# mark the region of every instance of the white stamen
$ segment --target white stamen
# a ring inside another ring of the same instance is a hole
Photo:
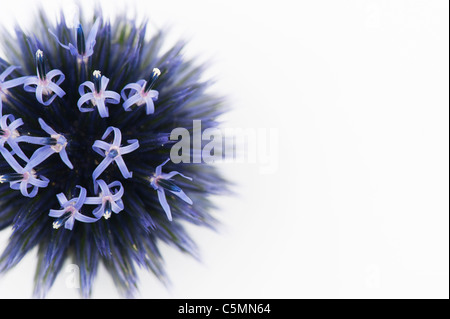
[[[158,68],[154,68],[153,70],[153,74],[154,73],[158,76],[160,76],[161,72]]]

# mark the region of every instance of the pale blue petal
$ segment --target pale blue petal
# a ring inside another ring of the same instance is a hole
[[[103,96],[109,100],[106,100],[110,103],[114,104],[118,104],[120,101],[120,95],[117,93],[113,91],[105,91],[103,95]]]
[[[85,204],[90,205],[97,205],[102,203],[102,198],[100,197],[86,197]]]
[[[111,202],[112,211],[117,214],[118,213],[124,209],[124,205],[122,200],[120,198],[120,200],[113,202]]]
[[[9,114],[5,115],[3,115],[0,119],[0,124],[1,128],[5,129],[5,128],[9,127],[8,123],[8,119],[10,122],[13,121],[15,119],[13,115]]]
[[[69,50],[69,47],[66,45],[62,44],[56,34],[54,34],[49,28],[48,30],[49,32],[55,39],[60,46],[67,50]]]
[[[18,144],[17,144],[15,140],[11,140],[11,137],[7,142],[10,147],[11,147],[12,151],[16,154],[23,160],[26,162],[30,161],[29,160],[28,158],[23,152],[20,148]]]
[[[42,147],[35,151],[31,157],[25,168],[26,171],[30,170],[34,168],[40,164],[53,154],[56,152],[50,147],[52,146],[42,146]]]
[[[55,210],[51,209],[48,215],[48,216],[58,218],[62,216],[65,212],[65,210],[63,209],[59,210]]]
[[[4,70],[0,75],[0,82],[4,82],[5,78],[16,69],[20,67],[17,66],[10,66]]]
[[[34,186],[31,192],[28,193],[28,197],[31,198],[35,197],[37,195],[38,191],[38,187],[36,186]]]
[[[43,97],[43,87],[40,85],[39,84],[36,88],[36,93],[35,91],[36,95],[35,93],[36,98],[38,101],[40,103],[45,105],[46,102],[44,102]]]
[[[147,93],[148,97],[151,97],[153,101],[156,101],[157,100],[159,96],[159,92],[155,90],[151,90]]]
[[[102,162],[98,165],[92,174],[92,175],[94,182],[94,187],[96,184],[95,182],[97,179],[108,166],[112,163],[113,159],[109,157],[105,157]]]
[[[125,100],[124,104],[123,102],[123,107],[125,111],[130,111],[129,108],[133,105],[137,103],[142,100],[142,97],[138,94],[136,94],[131,97]]]
[[[134,140],[128,140],[127,142],[132,144],[129,145],[124,147],[120,147],[120,154],[127,154],[134,151],[135,150],[139,148],[139,143],[137,139],[132,139]]]
[[[74,217],[77,220],[81,222],[88,223],[92,223],[97,221],[98,219],[99,218],[94,218],[86,216],[78,212],[75,212]]]
[[[105,152],[110,150],[109,149],[111,148],[111,145],[105,142],[100,140],[96,140],[93,145],[92,147],[95,152],[104,157],[105,156]]]
[[[182,177],[191,181],[194,180],[190,177],[188,177],[184,175],[177,171],[172,171],[172,172],[165,174],[161,174],[161,177],[165,179],[171,179],[173,176],[178,175],[182,176]]]
[[[50,82],[55,84],[59,86],[65,79],[65,74],[64,76],[63,72],[58,69],[54,69],[54,70],[49,71],[46,75],[47,80]],[[52,80],[55,76],[59,76],[59,77],[56,81],[52,81]]]
[[[94,108],[90,107],[82,107],[83,104],[93,99],[94,99],[94,97],[93,93],[86,93],[82,95],[78,101],[77,104],[78,107],[81,112],[90,112],[94,110]]]
[[[170,158],[168,159],[160,165],[156,167],[156,168],[155,172],[156,176],[161,176],[162,172],[162,168],[169,160],[170,162]]]
[[[0,82],[0,87],[5,90],[7,89],[21,85],[22,85],[27,77],[21,77],[14,79],[1,83]]]
[[[23,142],[36,145],[48,145],[49,139],[48,137],[38,137],[30,136],[22,135],[24,136],[20,136],[15,139],[16,142],[19,143]]]
[[[131,84],[127,84],[123,89],[122,88],[121,95],[124,101],[125,100],[135,95],[141,91],[142,90],[142,86],[141,86],[136,83],[129,83]],[[130,91],[127,97],[126,93],[126,90],[130,90]]]
[[[141,79],[143,80],[140,80],[136,82],[141,88],[142,91],[142,88],[144,88],[147,82],[148,81]]]
[[[95,40],[98,30],[100,22],[100,18],[97,18],[92,27],[86,41],[86,47],[91,50],[92,50],[95,44]]]
[[[100,117],[105,118],[109,117],[109,114],[108,109],[105,105],[105,103],[104,99],[97,98],[96,100],[95,98],[96,104],[96,106],[99,112],[100,116]]]
[[[107,76],[102,76],[101,81],[101,91],[104,92],[106,91],[107,86],[109,82],[109,78],[105,77]]]
[[[104,180],[100,179],[96,181],[96,183],[97,183],[99,187],[100,185],[101,193],[104,195],[102,196],[106,196],[110,195],[110,192],[108,186]]]
[[[9,129],[12,131],[16,130],[19,127],[24,124],[22,118],[21,120],[20,118],[15,120],[9,124]]]
[[[91,92],[95,92],[95,87],[93,83],[94,82],[88,81],[83,82],[85,83],[80,84],[79,88],[78,89],[79,93],[81,96],[85,94],[85,92],[84,87],[85,87],[89,88]]]
[[[115,146],[120,147],[122,137],[121,132],[119,129],[111,126],[107,128],[103,136],[102,135],[102,140],[105,140],[112,131],[114,131],[114,137],[113,144],[111,145]]]
[[[58,193],[56,196],[61,206],[65,206],[63,205],[66,204],[68,201],[64,193]]]
[[[84,203],[86,199],[87,192],[85,188],[78,185],[76,187],[80,189],[80,193],[77,200],[75,205],[73,206],[78,210],[80,210]]]
[[[38,121],[41,127],[44,131],[50,135],[57,135],[57,132],[55,131],[47,124],[45,122],[42,118],[38,118]]]
[[[117,181],[114,182],[109,184],[108,187],[111,189],[115,187],[119,187],[119,188],[112,196],[112,197],[114,201],[118,201],[123,196],[124,192],[124,188],[121,182]]]
[[[69,43],[69,49],[72,56],[79,56],[77,48],[73,45],[74,44]]]
[[[122,157],[121,156],[117,156],[114,160],[115,160],[118,167],[124,178],[129,179],[127,178],[132,178],[132,172],[130,172],[127,168],[125,163]]]
[[[18,173],[22,174],[23,173],[23,169],[12,155],[8,151],[8,150],[1,146],[0,147],[0,152],[5,160],[6,160],[11,167],[12,168]]]
[[[93,210],[92,213],[96,218],[100,219],[104,214],[105,209],[105,205],[103,203],[99,203],[102,205],[100,205]]]
[[[58,95],[54,94],[47,100],[45,102],[43,97],[44,95],[43,93],[44,87],[40,85],[39,84],[36,88],[36,93],[35,93],[37,101],[40,103],[46,106],[50,105],[55,99],[57,96]]]
[[[154,112],[154,103],[151,97],[148,97],[145,99],[146,103],[146,113],[147,115],[155,113]]]
[[[178,192],[168,190],[172,193],[187,203],[191,205],[193,204],[193,201],[181,190]]]
[[[24,81],[24,90],[28,92],[35,92],[36,90],[36,88],[31,85],[36,85],[36,87],[39,83],[39,80],[37,76],[28,76]]]
[[[71,230],[73,229],[75,219],[74,216],[70,216],[72,217],[69,217],[67,221],[65,223],[65,228]]]
[[[10,182],[10,188],[14,190],[20,190],[20,183],[22,182],[18,181],[14,181],[16,182]]]
[[[66,94],[64,90],[63,90],[56,84],[52,82],[51,82],[47,84],[48,88],[52,90],[57,96],[61,98],[62,97]]]
[[[21,181],[20,184],[20,191],[23,196],[27,197],[31,197],[28,191],[28,186],[29,188],[28,182],[24,181]]]
[[[168,205],[164,190],[160,188],[157,191],[159,201],[166,214],[169,221],[172,221],[172,218],[170,206]]]
[[[71,169],[73,169],[74,168],[72,163],[71,163],[69,159],[66,151],[64,147],[59,153],[60,156],[63,162]]]
[[[32,177],[30,177],[29,182],[31,184],[38,187],[43,188],[47,187],[49,182],[49,181],[46,177],[42,176],[38,176],[41,178],[39,179]]]

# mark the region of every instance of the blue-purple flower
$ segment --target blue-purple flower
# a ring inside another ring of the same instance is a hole
[[[9,145],[12,151],[12,154],[16,154],[23,160],[28,161],[28,158],[19,147],[18,142],[20,139],[20,134],[17,129],[23,124],[22,119],[15,119],[13,115],[9,114],[1,116],[0,121],[0,147],[4,147],[5,143]]]
[[[106,106],[107,103],[118,104],[120,101],[120,95],[114,91],[106,90],[109,80],[107,77],[101,75],[101,71],[95,70],[93,73],[93,82],[87,81],[81,84],[79,88],[80,99],[78,100],[77,105],[81,113],[82,112],[91,112],[95,109],[91,107],[83,107],[84,104],[89,102],[98,109],[100,116],[104,118],[109,116],[108,108]],[[87,87],[92,92],[85,92],[85,87]]]
[[[86,198],[85,204],[100,205],[92,211],[92,214],[98,218],[104,217],[106,219],[110,219],[112,211],[117,214],[124,209],[124,205],[122,199],[124,193],[124,189],[122,183],[118,181],[113,182],[107,185],[104,180],[97,180],[98,185],[100,189],[98,196],[94,197],[90,197]]]
[[[168,218],[171,222],[172,216],[170,207],[167,202],[166,195],[165,191],[168,191],[181,199],[185,202],[191,205],[193,204],[192,200],[184,193],[182,189],[173,182],[172,177],[179,175],[184,178],[192,181],[192,177],[188,177],[177,171],[172,171],[168,173],[162,173],[162,167],[171,159],[167,159],[165,162],[158,166],[156,168],[154,175],[150,179],[150,183],[153,188],[157,191],[159,201],[164,210]]]
[[[51,209],[48,216],[52,217],[57,218],[53,223],[53,228],[56,229],[60,228],[63,224],[66,229],[72,230],[74,225],[75,219],[84,223],[91,223],[96,222],[99,218],[94,218],[83,215],[80,211],[86,200],[87,190],[79,185],[75,186],[80,189],[79,195],[75,197],[68,200],[64,193],[60,193],[56,195],[57,198],[62,208],[58,210]]]
[[[125,102],[123,103],[123,107],[125,111],[131,111],[131,106],[134,105],[140,106],[144,104],[146,105],[146,114],[148,115],[154,113],[154,101],[158,100],[159,92],[151,89],[161,74],[160,69],[154,68],[151,76],[148,82],[144,80],[140,80],[136,83],[132,83],[128,84],[122,89],[121,94],[122,97]],[[127,89],[129,91],[128,96],[126,93]]]
[[[62,135],[53,130],[49,125],[47,125],[43,119],[39,118],[38,121],[41,127],[44,131],[50,135],[50,137],[45,137],[23,136],[17,138],[17,141],[24,142],[37,145],[44,145],[36,150],[31,157],[27,164],[27,168],[33,168],[37,166],[47,159],[50,156],[56,153],[60,155],[62,161],[71,169],[73,169],[73,166],[69,159],[67,154],[66,149],[68,142],[66,138]]]
[[[64,81],[65,77],[61,70],[56,69],[46,72],[46,62],[45,64],[44,54],[42,50],[36,50],[36,76],[30,76],[26,77],[23,83],[24,85],[24,90],[28,92],[35,92],[35,95],[38,102],[46,106],[50,105],[56,98],[57,96],[61,98],[65,95],[65,92],[61,89],[59,85]],[[52,80],[56,77],[55,81]]]
[[[94,48],[96,41],[96,37],[100,23],[100,19],[97,18],[92,27],[86,40],[83,29],[81,24],[78,24],[78,27],[76,29],[76,46],[71,43],[67,45],[62,44],[59,39],[57,35],[50,29],[49,31],[53,36],[56,40],[59,45],[65,49],[70,51],[71,55],[77,57],[79,62],[87,62],[89,58],[94,52]]]
[[[123,177],[127,179],[132,177],[132,172],[129,171],[122,157],[124,155],[132,152],[139,148],[139,144],[138,139],[128,140],[129,145],[125,146],[121,146],[122,136],[121,132],[118,128],[114,127],[108,127],[102,137],[102,140],[96,140],[92,146],[93,150],[99,154],[104,157],[103,161],[99,164],[92,174],[94,184],[97,179],[102,173],[112,162],[116,163]],[[112,143],[108,143],[104,141],[113,131],[114,137]]]
[[[12,34],[0,28],[0,132],[0,229],[13,228],[8,243],[0,258],[0,274],[16,266],[30,251],[37,251],[34,297],[45,297],[66,261],[76,264],[80,271],[79,281],[81,297],[92,297],[93,282],[100,265],[104,267],[123,296],[134,297],[138,291],[138,267],[147,269],[163,282],[167,281],[164,265],[162,242],[197,258],[197,247],[186,230],[186,223],[214,229],[217,222],[212,213],[215,209],[210,195],[221,195],[227,188],[227,181],[223,179],[216,168],[205,163],[167,163],[172,147],[171,132],[180,126],[190,132],[194,129],[193,120],[200,120],[203,129],[218,128],[218,119],[224,112],[223,99],[209,93],[210,81],[204,81],[203,68],[195,60],[184,57],[184,43],[180,42],[171,48],[164,45],[166,31],[147,27],[146,21],[138,25],[124,13],[106,20],[98,8],[88,17],[80,13],[81,20],[75,29],[68,28],[63,13],[59,19],[48,19],[46,11],[41,9],[38,19],[27,34],[18,25]],[[140,111],[128,112],[145,107],[146,115]],[[167,172],[161,172],[166,163]],[[89,31],[85,39],[84,28]]]
[[[17,174],[9,174],[7,179],[4,174],[0,179],[2,183],[9,182],[11,189],[19,190],[23,196],[32,198],[36,196],[39,188],[44,188],[48,186],[49,181],[50,180],[43,176],[38,176],[36,172],[33,168],[27,167],[22,167],[17,161],[5,148],[0,146],[0,152],[4,159],[15,172]],[[31,187],[31,191],[29,190]]]

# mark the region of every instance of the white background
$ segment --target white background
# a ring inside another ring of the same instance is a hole
[[[448,1],[198,1],[101,1],[108,12],[136,6],[141,14],[150,16],[157,26],[172,25],[172,36],[191,39],[187,53],[213,62],[209,74],[217,79],[216,91],[228,96],[234,109],[227,118],[229,127],[278,129],[279,138],[270,150],[278,156],[278,169],[274,174],[262,175],[258,164],[221,164],[224,173],[238,185],[233,188],[239,196],[216,199],[221,211],[215,212],[223,224],[220,234],[190,226],[190,232],[201,248],[203,262],[199,263],[167,247],[162,247],[173,286],[168,290],[145,271],[141,272],[141,298],[449,298],[449,148],[449,91]],[[0,278],[0,298],[27,298],[31,296],[36,254],[34,250],[13,270]],[[10,26],[15,19],[26,22],[35,1],[2,1],[0,8],[0,23]],[[102,269],[95,283],[94,298],[119,298],[112,281]],[[49,296],[53,298],[78,298],[77,290],[66,287],[67,273],[62,272]],[[0,232],[0,249],[6,245],[9,231]],[[51,13],[57,1],[42,1]]]

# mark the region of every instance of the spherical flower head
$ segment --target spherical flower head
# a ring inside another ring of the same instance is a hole
[[[138,284],[136,266],[145,267],[163,281],[167,283],[162,254],[158,247],[160,242],[165,242],[194,257],[198,257],[197,247],[185,230],[186,222],[211,228],[216,225],[210,195],[225,193],[227,184],[215,168],[205,164],[173,163],[169,158],[172,145],[170,134],[177,127],[193,130],[193,120],[201,120],[203,129],[218,127],[217,118],[224,112],[222,99],[207,92],[210,82],[201,80],[203,67],[183,57],[184,43],[179,43],[165,51],[160,50],[166,34],[164,30],[148,35],[146,21],[140,25],[122,15],[116,16],[111,24],[98,8],[90,18],[82,18],[75,28],[68,27],[64,15],[55,23],[48,19],[45,10],[41,10],[39,20],[28,34],[17,27],[14,35],[1,30],[0,43],[4,55],[0,61],[0,230],[9,227],[13,230],[7,246],[0,258],[0,273],[13,268],[30,251],[37,247],[38,257],[34,295],[44,298],[67,259],[79,266],[82,297],[90,297],[98,267],[103,264],[124,297],[136,296]]]

